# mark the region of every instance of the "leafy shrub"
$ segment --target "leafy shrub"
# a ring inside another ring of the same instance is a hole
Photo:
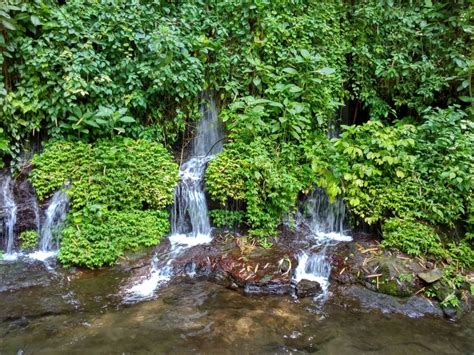
[[[265,236],[274,235],[284,213],[294,212],[296,204],[298,193],[309,185],[309,169],[299,164],[295,152],[290,145],[282,145],[279,150],[274,148],[270,140],[257,139],[249,144],[244,144],[235,142],[227,144],[224,149],[215,160],[210,162],[206,175],[206,187],[211,197],[225,209],[235,206],[242,208],[244,216],[243,220],[250,228],[250,234],[257,236]]]
[[[39,238],[38,232],[35,230],[27,230],[22,232],[21,232],[19,236],[21,248],[27,250],[32,250],[36,248],[38,246]]]
[[[451,259],[460,265],[469,268],[474,264],[474,251],[471,244],[467,240],[463,240],[457,243],[453,242],[445,243],[442,240],[433,227],[417,221],[411,220],[404,220],[397,218],[389,218],[383,222],[383,235],[384,239],[382,245],[386,247],[394,247],[406,253],[414,256],[431,255],[440,258]]]
[[[412,177],[403,187],[406,191],[406,196],[414,200],[410,208],[414,216],[435,223],[452,225],[469,213],[468,209],[469,199],[473,192],[474,186],[474,157],[473,153],[474,139],[474,123],[457,105],[444,109],[426,109],[423,118],[423,124],[417,127],[417,131],[414,137],[416,144],[412,150],[416,157]]]
[[[409,148],[415,145],[414,137],[415,127],[408,124],[401,124],[394,126],[388,126],[379,121],[374,120],[360,126],[345,126],[340,138],[334,141],[335,147],[338,151],[340,159],[335,167],[336,172],[343,182],[344,197],[353,212],[371,224],[376,222],[393,213],[398,215],[407,210],[404,191],[398,188],[400,182],[407,178],[415,159]]]
[[[49,143],[42,154],[35,156],[33,160],[34,168],[30,175],[30,179],[40,199],[44,199],[64,185],[68,185],[67,192],[71,198],[71,211],[67,219],[66,227],[62,230],[59,260],[66,264],[81,265],[94,268],[113,263],[126,250],[135,250],[139,248],[154,245],[168,232],[169,227],[167,207],[173,200],[173,191],[178,179],[178,165],[174,163],[170,154],[159,144],[144,140],[133,140],[125,138],[119,138],[112,140],[99,140],[95,145],[82,142],[57,141]]]
[[[112,113],[123,111],[122,116],[136,118],[136,123],[153,124],[161,128],[156,137],[171,144],[184,127],[185,120],[196,107],[196,99],[203,86],[204,70],[202,62],[193,55],[198,35],[182,35],[180,26],[169,13],[169,7],[154,1],[142,2],[134,1],[126,2],[97,1],[85,3],[78,0],[67,1],[63,6],[53,2],[22,2],[15,0],[6,1],[16,5],[10,12],[11,18],[23,18],[15,29],[9,28],[8,36],[2,34],[0,45],[2,55],[9,59],[0,88],[0,123],[10,137],[17,141],[43,129],[56,137],[80,136],[93,138],[109,136],[111,129],[116,129],[114,133],[121,133],[128,121],[116,120]],[[105,115],[107,109],[111,114]]]
[[[217,209],[209,210],[209,216],[212,221],[213,225],[219,227],[233,228],[241,224],[244,217],[242,211],[237,211]]]
[[[452,242],[448,244],[448,250],[451,257],[462,266],[469,268],[474,265],[474,251],[473,247],[472,240],[466,239],[468,240],[462,240],[458,243]]]
[[[209,65],[212,77],[227,95],[233,98],[231,104],[223,110],[222,115],[234,135],[247,141],[263,135],[277,141],[301,141],[317,126],[326,126],[333,117],[336,109],[341,106],[346,92],[344,88],[344,74],[347,70],[344,56],[349,47],[341,21],[345,14],[339,1],[303,3],[297,0],[289,2],[294,6],[288,6],[288,2],[276,1],[265,1],[255,5],[226,2],[215,6],[215,11],[220,15],[225,15],[218,25],[228,27],[228,32],[219,32],[214,40],[223,45],[215,49],[217,61]],[[239,41],[238,48],[235,42],[220,38],[223,35]],[[250,22],[250,28],[241,26],[244,21]],[[248,19],[242,19],[243,10]]]
[[[169,230],[168,212],[164,211],[154,211],[150,210],[144,211],[135,210],[129,211],[110,211],[102,209],[93,214],[80,211],[72,214],[72,219],[76,222],[67,226],[61,233],[61,246],[58,257],[61,262],[68,265],[77,265],[95,268],[112,264],[127,250],[136,251],[142,248],[156,245]]]
[[[469,24],[469,19],[472,15],[468,2],[413,2],[409,3],[388,1],[360,1],[353,6],[351,20],[351,33],[353,48],[351,52],[351,83],[353,95],[368,107],[373,117],[380,118],[390,115],[396,117],[404,110],[420,118],[426,107],[436,104],[443,106],[454,103],[457,97],[468,94],[474,62],[472,61],[470,39],[472,28]]]
[[[448,256],[446,252],[443,248],[440,237],[437,234],[434,228],[419,222],[411,220],[404,220],[396,218],[391,218],[384,221],[383,226],[383,236],[384,234],[383,246],[388,247],[394,247],[408,254],[416,256],[428,254],[435,256],[442,257]]]
[[[424,113],[422,125],[414,125],[405,120],[390,126],[380,121],[372,120],[360,126],[344,126],[340,138],[332,140],[337,153],[328,165],[328,159],[322,159],[319,151],[307,153],[312,162],[314,172],[332,166],[331,171],[333,175],[325,179],[339,179],[345,199],[353,212],[371,224],[382,221],[392,216],[411,219],[424,220],[431,224],[443,224],[451,226],[462,219],[467,210],[466,196],[470,196],[474,187],[472,171],[474,164],[472,149],[474,142],[473,123],[466,119],[466,115],[457,105],[444,109],[427,109]]]
[[[148,208],[161,209],[173,202],[173,193],[178,177],[178,166],[173,161],[171,156],[162,145],[144,140],[135,140],[124,138],[118,138],[114,140],[99,140],[94,145],[81,142],[56,141],[48,144],[45,148],[43,153],[35,156],[33,160],[34,168],[30,175],[30,179],[40,200],[44,200],[63,185],[70,185],[67,191],[71,198],[73,210],[78,210],[88,205],[97,204],[114,209],[139,209]]]

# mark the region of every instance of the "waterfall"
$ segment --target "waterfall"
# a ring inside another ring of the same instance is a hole
[[[204,175],[208,163],[222,148],[223,132],[218,120],[216,104],[212,98],[204,94],[204,102],[200,107],[201,118],[198,122],[190,151],[190,158],[181,165],[179,174],[180,180],[174,192],[174,203],[171,213],[171,235],[169,236],[170,250],[164,255],[154,255],[152,263],[152,271],[149,277],[129,290],[131,296],[127,298],[132,301],[152,296],[157,286],[168,281],[172,275],[172,262],[186,249],[195,245],[208,243],[212,240],[211,233],[211,227],[209,218],[206,198],[204,190]]]
[[[174,197],[174,202],[171,219],[171,228],[172,236],[185,235],[195,238],[201,238],[205,241],[210,239],[211,230],[207,206],[206,198],[203,187],[205,171],[208,163],[222,148],[222,140],[223,134],[218,119],[216,106],[213,98],[206,98],[207,104],[200,105],[201,119],[197,125],[195,136],[192,143],[190,159],[181,165],[179,175],[181,180],[175,190]]]
[[[172,211],[171,226],[172,235],[188,235],[192,237],[209,237],[211,230],[206,199],[203,188],[203,181],[206,164],[210,159],[210,157],[193,157],[182,165],[180,169],[180,181],[174,192],[174,203]]]
[[[344,223],[345,217],[345,205],[342,198],[337,198],[334,202],[330,202],[329,198],[323,189],[317,187],[308,198],[303,206],[303,210],[299,213],[298,220],[299,224],[307,228],[312,236],[318,241],[325,239],[323,238],[337,240],[341,238],[344,240],[348,237],[344,235],[345,231],[345,227]]]
[[[294,276],[294,281],[297,283],[304,279],[311,281],[317,281],[321,286],[322,291],[323,289],[323,294],[326,293],[329,285],[329,278],[331,270],[331,266],[325,255],[320,253],[312,254],[302,251],[298,258],[298,265],[295,271]]]
[[[317,282],[321,285],[322,293],[321,297],[324,301],[328,297],[329,278],[331,270],[331,266],[327,254],[329,248],[336,245],[340,242],[353,240],[344,225],[345,213],[345,206],[342,199],[338,198],[332,203],[323,189],[316,188],[311,194],[305,202],[302,209],[297,216],[297,226],[299,231],[307,235],[311,244],[310,250],[301,250],[298,259],[298,265],[295,271],[293,279],[295,284],[304,279]],[[320,249],[316,251],[312,250]]]
[[[46,211],[46,217],[40,233],[40,245],[39,243],[40,250],[44,252],[56,250],[59,248],[59,231],[66,218],[69,201],[69,197],[65,192],[58,190],[53,196],[49,205]]]
[[[59,247],[59,235],[60,229],[65,222],[69,205],[69,197],[63,190],[58,190],[52,197],[47,209],[46,209],[44,221],[40,229],[40,238],[38,251],[30,254],[28,257],[39,260],[45,260],[50,257],[55,255]]]
[[[5,239],[5,249],[7,256],[13,255],[14,237],[14,228],[16,223],[17,207],[15,202],[12,188],[11,177],[10,175],[5,175],[3,178],[1,190],[3,206],[2,204],[2,208],[4,217],[3,226],[4,233]]]

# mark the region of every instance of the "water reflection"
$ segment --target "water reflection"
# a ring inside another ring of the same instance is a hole
[[[100,353],[178,353],[182,352],[215,353],[306,353],[319,352],[327,354],[381,353],[385,354],[468,353],[474,351],[473,317],[469,316],[458,323],[428,317],[415,319],[393,314],[386,315],[373,311],[362,311],[339,302],[327,302],[322,314],[315,311],[310,299],[296,301],[285,297],[248,297],[209,282],[180,281],[162,288],[157,299],[130,305],[122,304],[117,293],[127,273],[119,269],[103,272],[89,272],[73,277],[65,272],[46,277],[36,284],[0,293],[2,312],[0,327],[0,352],[13,354],[18,351],[47,353],[73,351]]]

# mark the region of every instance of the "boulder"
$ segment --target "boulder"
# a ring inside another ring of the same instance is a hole
[[[426,272],[418,273],[417,275],[418,277],[427,283],[431,284],[441,279],[443,275],[443,273],[441,269],[436,268],[434,269]]]
[[[304,279],[299,282],[298,283],[295,288],[296,294],[297,297],[301,298],[314,296],[322,292],[321,285],[317,282]]]

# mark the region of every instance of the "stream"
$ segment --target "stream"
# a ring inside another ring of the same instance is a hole
[[[104,353],[239,353],[306,353],[343,354],[366,353],[401,354],[466,354],[474,352],[474,318],[472,312],[457,323],[434,317],[411,318],[397,314],[387,314],[362,307],[340,297],[329,299],[322,309],[314,307],[313,299],[294,300],[290,297],[264,296],[250,297],[210,282],[182,279],[163,286],[154,299],[135,303],[124,303],[120,296],[120,287],[130,274],[130,269],[118,266],[108,270],[98,271],[67,270],[58,268],[53,272],[47,270],[42,263],[35,261],[3,262],[0,266],[0,275],[3,280],[0,295],[0,354],[81,352]]]

